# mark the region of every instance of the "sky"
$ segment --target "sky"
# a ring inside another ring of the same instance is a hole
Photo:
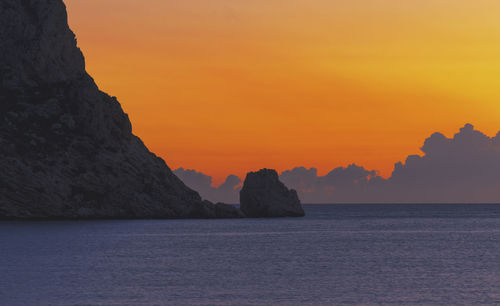
[[[432,133],[423,143],[420,155],[409,155],[406,159],[395,164],[393,174],[387,179],[377,175],[377,172],[354,164],[334,168],[325,175],[319,175],[316,168],[297,167],[283,171],[279,177],[286,186],[296,190],[302,203],[422,203],[499,203],[500,195],[500,132],[491,137],[474,128],[472,124],[465,124],[450,138],[439,132]],[[243,178],[232,175],[227,177],[224,183],[217,187],[212,185],[212,176],[193,170],[179,168],[173,172],[190,187],[198,191],[203,198],[215,202],[238,203]]]
[[[487,135],[494,136],[500,126],[500,2],[495,0],[424,0],[420,1],[378,0],[339,1],[335,0],[181,0],[64,0],[68,8],[69,22],[86,57],[87,69],[102,90],[118,98],[131,119],[134,133],[143,139],[148,148],[163,158],[171,168],[195,169],[212,176],[215,184],[221,184],[229,173],[243,178],[246,172],[266,167],[282,171],[299,166],[318,169],[318,175],[325,175],[334,168],[355,163],[369,169],[376,169],[382,177],[390,177],[395,163],[420,152],[419,147],[432,132],[439,131],[449,138],[468,121]]]

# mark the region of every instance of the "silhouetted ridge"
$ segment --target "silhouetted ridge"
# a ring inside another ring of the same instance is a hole
[[[83,55],[77,47],[75,37],[68,26],[65,6],[61,0],[1,0],[0,8],[0,170],[0,218],[192,218],[241,217],[239,210],[227,205],[215,205],[201,199],[198,193],[188,188],[171,171],[162,159],[149,152],[140,139],[132,134],[132,128],[128,117],[123,111],[118,101],[99,90],[90,76],[86,73]]]

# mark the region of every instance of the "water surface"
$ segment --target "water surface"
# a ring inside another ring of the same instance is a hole
[[[130,221],[37,222],[0,222],[0,305],[220,305],[283,304],[500,304],[500,205],[305,205],[307,217],[278,219]]]

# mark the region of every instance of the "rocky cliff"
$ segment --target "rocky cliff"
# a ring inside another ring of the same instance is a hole
[[[305,213],[295,190],[289,190],[279,179],[277,172],[271,169],[263,169],[257,172],[250,172],[247,175],[240,193],[240,205],[241,209],[246,216],[255,218],[266,217],[303,217]]]
[[[85,70],[84,58],[76,43],[75,37],[68,26],[65,6],[62,0],[0,0],[0,218],[193,218],[240,217],[242,212],[232,207],[224,205],[214,205],[201,199],[198,193],[185,186],[171,171],[162,159],[149,152],[140,139],[132,134],[131,123],[116,99],[101,92]]]

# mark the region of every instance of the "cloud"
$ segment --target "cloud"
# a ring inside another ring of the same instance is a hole
[[[316,168],[297,167],[283,172],[279,178],[290,188],[296,189],[303,203],[500,203],[500,132],[494,137],[490,137],[477,130],[471,124],[467,124],[451,138],[436,132],[426,139],[421,149],[423,155],[409,155],[404,162],[396,163],[391,176],[387,179],[378,176],[376,170],[368,170],[363,167],[353,164],[346,167],[337,167],[324,176],[319,176]],[[238,203],[241,180],[233,175],[229,176],[224,184],[216,188],[212,186],[212,178],[202,173],[182,168],[174,171],[187,185],[198,191],[206,199],[231,203]]]
[[[376,171],[366,169],[362,167],[353,164],[346,167],[339,167],[334,169],[324,176],[318,176],[315,168],[308,169],[300,167],[285,171],[280,175],[280,179],[290,188],[297,190],[301,201],[305,203],[335,203],[339,202],[346,203],[356,203],[369,201],[373,189],[381,183],[385,183],[383,179],[377,175]]]
[[[414,155],[408,157],[404,163],[397,163],[389,180],[394,201],[411,202],[500,202],[500,138],[498,133],[495,137],[489,137],[477,130],[472,125],[467,124],[452,138],[448,138],[439,133],[435,133],[428,138],[421,149],[424,154],[423,156]]]
[[[221,202],[234,204],[239,203],[239,191],[241,187],[241,179],[234,175],[229,175],[223,184],[218,187],[212,186],[212,177],[194,170],[180,168],[173,171],[187,186],[199,192],[202,198],[214,202]]]
[[[453,138],[448,138],[440,133],[435,133],[426,139],[422,148],[423,155],[409,155],[405,162],[396,163],[391,177],[387,179],[377,176],[376,171],[370,171],[355,165],[351,165],[345,168],[341,167],[333,170],[325,176],[317,176],[317,169],[296,168],[282,173],[281,177],[287,186],[297,190],[302,201],[306,203],[493,203],[500,203],[500,133],[493,137],[489,137],[477,130],[470,124],[466,124]]]

